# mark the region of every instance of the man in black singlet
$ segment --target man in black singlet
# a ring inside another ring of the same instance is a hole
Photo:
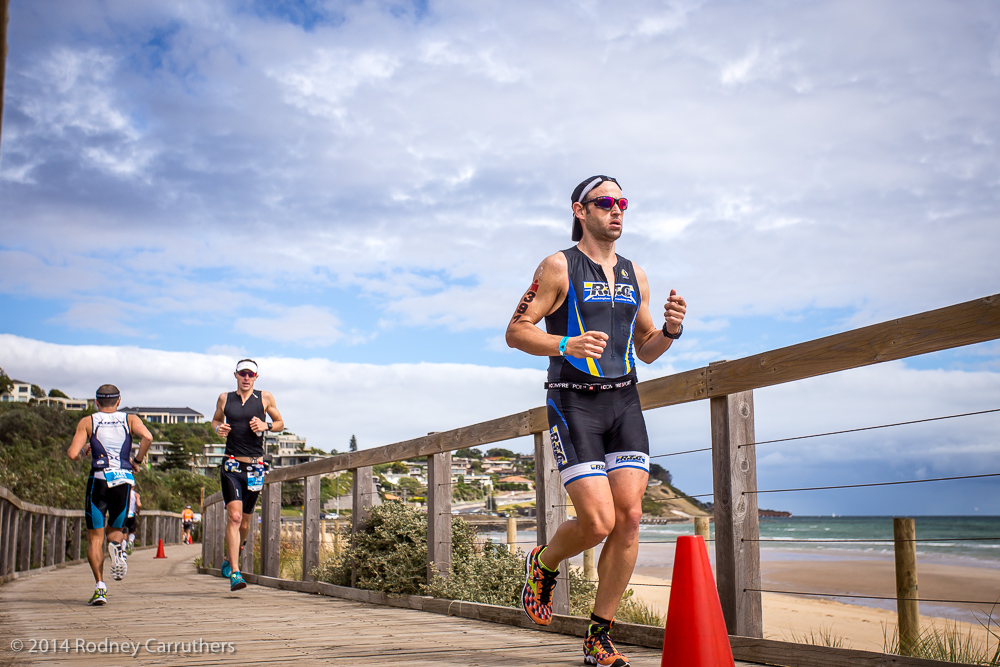
[[[223,575],[230,579],[231,591],[239,590],[247,587],[239,569],[239,557],[250,528],[250,522],[258,496],[263,486],[264,464],[263,433],[267,431],[280,432],[283,428],[283,421],[272,394],[265,391],[254,391],[254,384],[258,376],[258,366],[253,360],[243,359],[236,364],[237,391],[220,394],[212,424],[213,429],[227,440],[221,475],[222,492],[227,514],[225,538],[225,556],[222,567]],[[272,422],[267,424],[266,417],[271,417]]]
[[[537,546],[526,558],[526,580],[522,593],[523,610],[536,624],[549,625],[552,615],[551,596],[560,562],[604,541],[599,562],[599,584],[584,649],[585,663],[610,667],[628,667],[628,660],[615,648],[609,636],[613,618],[636,563],[641,502],[649,476],[648,440],[636,386],[635,361],[654,362],[681,334],[687,302],[672,289],[664,308],[664,324],[657,328],[650,314],[648,280],[640,267],[615,254],[615,243],[621,234],[627,203],[615,178],[595,175],[579,184],[572,193],[574,247],[549,256],[540,264],[505,333],[508,345],[534,355],[549,356],[547,407],[552,449],[566,488],[578,516],[562,524],[548,545]],[[537,326],[545,318],[545,332]]]

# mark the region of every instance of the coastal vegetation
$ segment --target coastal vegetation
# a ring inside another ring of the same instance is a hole
[[[26,502],[58,508],[73,509],[83,508],[86,481],[90,467],[89,460],[71,461],[66,454],[79,419],[93,411],[71,411],[28,403],[0,403],[0,484]],[[206,496],[221,489],[218,478],[205,476],[179,469],[159,469],[141,467],[135,474],[144,509],[180,512],[186,505],[198,506],[203,489]],[[208,424],[183,424],[165,425],[147,423],[155,441],[168,440],[187,448],[197,447],[200,453],[202,444],[218,440]]]

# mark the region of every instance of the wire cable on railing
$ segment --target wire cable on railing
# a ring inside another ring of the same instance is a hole
[[[960,480],[995,477],[1000,477],[1000,473],[989,473],[987,474],[971,475],[925,479],[921,480],[907,480],[887,482],[854,484],[846,485],[837,485],[814,487],[760,490],[752,491],[743,491],[742,494],[756,494],[780,492],[807,491],[840,489],[884,486]]]
[[[892,539],[878,538],[867,539],[863,538],[844,539],[828,538],[815,538],[793,539],[776,538],[764,539],[741,538],[741,542],[778,543],[789,543],[793,542],[800,543],[884,543],[907,542],[940,542],[977,541],[999,541],[1000,537],[951,537],[947,538]]]
[[[818,593],[813,592],[791,591],[749,588],[744,588],[743,592],[754,592],[824,597],[866,599],[899,601],[898,597],[846,594]],[[977,601],[942,599],[933,599],[919,598],[918,602],[962,604],[987,605],[995,605],[1000,604],[1000,599],[992,601]]]
[[[652,456],[649,456],[650,459],[656,458],[660,458],[678,455],[701,452],[710,451],[713,449],[710,447],[705,447],[707,448],[702,448],[682,451]]]
[[[950,419],[991,413],[1000,412],[1000,408],[928,418],[851,429],[785,438],[747,443],[738,446],[739,448],[764,444],[770,444],[833,435],[844,434],[892,427]]]

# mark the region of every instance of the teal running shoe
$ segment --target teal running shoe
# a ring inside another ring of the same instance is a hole
[[[247,587],[247,584],[239,571],[234,571],[229,577],[231,584],[231,591],[236,591],[241,590]]]
[[[224,558],[221,567],[221,572],[223,577],[229,578],[232,573],[232,569],[231,565],[228,560],[228,558]]]

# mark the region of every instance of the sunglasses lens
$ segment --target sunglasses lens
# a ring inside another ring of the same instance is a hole
[[[621,211],[625,211],[628,207],[628,200],[625,198],[620,198],[618,201],[618,205]]]
[[[252,378],[256,376],[256,374],[250,371],[246,370],[245,370],[238,373],[241,377],[246,378]]]
[[[608,196],[604,196],[595,198],[594,202],[599,208],[609,210],[613,207],[614,203],[614,198]]]

